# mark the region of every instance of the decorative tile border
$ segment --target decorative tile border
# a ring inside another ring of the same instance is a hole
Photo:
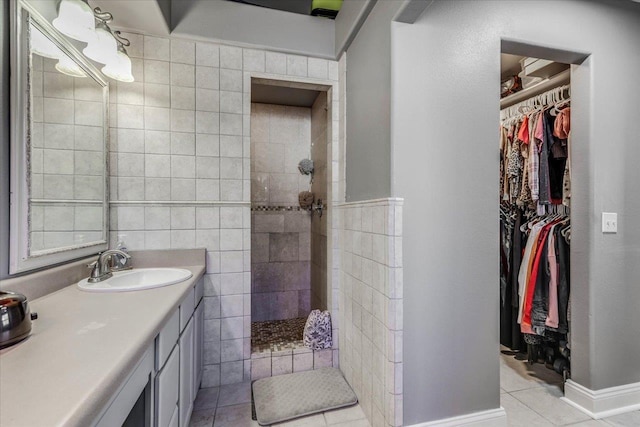
[[[276,206],[256,205],[252,205],[251,210],[253,212],[263,212],[286,211],[306,211],[306,209],[302,209],[300,206]]]

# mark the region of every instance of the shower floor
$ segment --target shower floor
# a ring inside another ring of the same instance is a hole
[[[252,353],[258,353],[270,351],[274,352],[304,347],[303,342],[303,332],[307,317],[300,317],[290,319],[269,321],[252,322],[251,327],[251,347]]]

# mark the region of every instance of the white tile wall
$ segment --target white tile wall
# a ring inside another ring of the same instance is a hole
[[[402,303],[402,199],[382,199],[375,201],[367,201],[344,204],[340,207],[342,225],[341,237],[343,242],[340,293],[340,344],[340,366],[358,396],[363,410],[373,425],[402,426]]]
[[[186,40],[128,34],[136,45],[129,48],[136,83],[112,84],[111,125],[111,234],[114,241],[118,234],[126,234],[129,249],[156,249],[180,247],[207,247],[207,272],[205,278],[205,372],[202,387],[210,387],[250,379],[250,355],[243,350],[249,344],[251,313],[250,235],[251,219],[249,203],[251,199],[250,152],[251,133],[249,84],[243,73],[253,72],[319,78],[331,77],[336,84],[338,64],[326,60],[327,76],[324,75],[324,60],[309,62],[306,57]],[[44,190],[60,183],[44,181]],[[59,114],[50,105],[45,114]],[[279,157],[284,160],[284,150]]]

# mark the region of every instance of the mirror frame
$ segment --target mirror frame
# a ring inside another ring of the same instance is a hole
[[[12,1],[10,31],[13,36],[10,47],[11,79],[11,123],[10,188],[10,251],[9,274],[11,275],[54,265],[95,254],[108,248],[109,230],[109,188],[108,184],[109,172],[108,166],[109,128],[109,85],[94,65],[85,58],[71,42],[62,35],[32,6],[24,0]],[[76,62],[103,90],[103,112],[104,170],[103,174],[104,192],[102,201],[103,207],[103,217],[102,240],[40,251],[35,255],[30,254],[30,167],[28,163],[31,146],[30,124],[31,116],[30,106],[29,57],[29,22],[33,24],[66,54]]]

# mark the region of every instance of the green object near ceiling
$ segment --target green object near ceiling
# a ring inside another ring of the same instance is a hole
[[[312,0],[312,8],[311,15],[316,16],[322,16],[331,18],[335,18],[339,11],[342,5],[343,0]]]

